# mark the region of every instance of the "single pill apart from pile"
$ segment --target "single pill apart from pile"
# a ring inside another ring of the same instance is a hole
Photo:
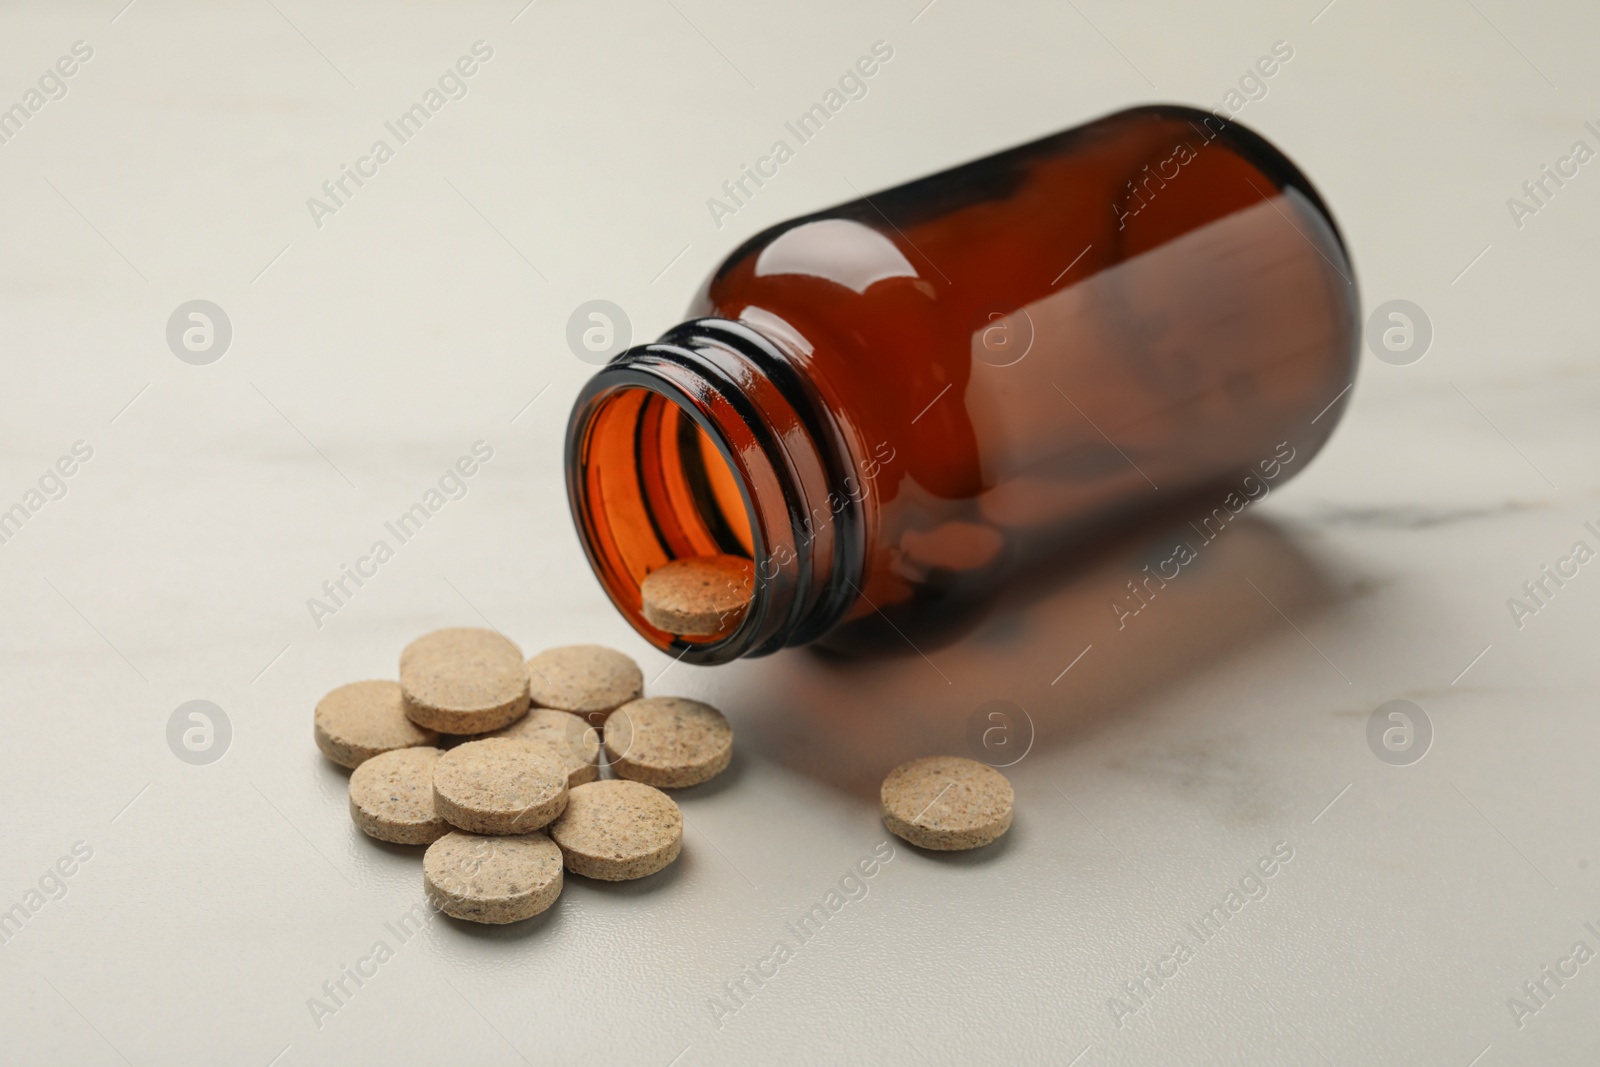
[[[435,745],[440,737],[434,730],[415,724],[405,716],[401,686],[393,681],[373,680],[352,683],[336,688],[319,701],[314,711],[314,735],[317,746],[326,756],[342,766],[353,768],[382,753],[403,748]]]
[[[732,750],[733,730],[721,712],[708,704],[684,698],[654,697],[632,701],[615,711],[606,722],[604,744],[614,770],[620,777],[660,788],[680,788],[696,785],[711,778],[729,766]]]
[[[566,810],[549,828],[549,835],[560,848],[567,870],[590,878],[612,881],[640,878],[665,868],[680,856],[683,818],[675,802],[659,790],[637,782],[614,779],[589,783],[571,790]]]
[[[710,555],[674,560],[649,573],[641,585],[642,612],[650,624],[670,634],[686,636],[710,636],[732,630],[742,619],[753,600],[754,570],[750,559],[725,555]]]
[[[448,916],[481,923],[500,924],[515,922],[543,912],[559,897],[563,884],[562,852],[545,834],[540,832],[510,836],[486,836],[455,830],[432,843],[423,858],[425,894],[431,903]]]
[[[569,712],[536,706],[515,723],[487,736],[510,738],[534,744],[561,763],[566,772],[569,788],[597,780],[599,776],[598,757],[600,746],[597,729],[582,718]]]
[[[349,808],[353,821],[366,834],[377,839],[400,844],[419,845],[433,842],[451,830],[435,808],[433,784],[434,770],[443,753],[432,747],[408,747],[380,754],[365,761],[353,772],[349,781]]]
[[[481,834],[525,834],[542,827],[561,814],[568,802],[568,771],[539,744],[504,737],[467,742],[441,755],[433,772],[433,802],[440,815],[454,827]]]
[[[1011,826],[1014,796],[1009,780],[990,766],[967,758],[942,756],[912,760],[891,770],[881,787],[881,807],[884,824],[889,831],[915,845],[932,850],[959,850],[979,847],[1000,838]]]
[[[597,726],[616,708],[642,695],[644,682],[641,669],[630,657],[607,647],[589,644],[558,647],[541,652],[527,660],[526,670],[532,701],[535,705],[581,715]]]
[[[513,643],[492,629],[454,628],[435,631],[413,641],[400,655],[400,677],[407,717],[417,724],[443,733],[478,734],[507,725],[524,715],[530,702],[521,652]]]

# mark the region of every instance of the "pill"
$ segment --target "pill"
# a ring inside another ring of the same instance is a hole
[[[596,726],[617,707],[642,695],[644,681],[641,669],[631,658],[620,652],[600,645],[574,645],[548,649],[530,658],[525,666],[533,704],[584,716]]]
[[[379,754],[367,760],[354,770],[349,781],[349,808],[353,821],[365,833],[377,839],[400,844],[429,844],[450,831],[435,807],[433,785],[434,771],[443,753],[432,747],[407,747]]]
[[[521,652],[512,642],[493,630],[467,628],[436,630],[408,644],[400,658],[400,681],[404,695],[406,715],[417,724],[445,733],[478,734],[505,726],[524,715],[529,705],[529,692]]]
[[[572,790],[565,812],[549,827],[549,835],[561,849],[566,868],[574,873],[601,880],[614,881],[644,877],[665,868],[679,856],[682,843],[682,815],[673,799],[653,787],[627,780],[615,779],[587,783]]]
[[[1018,530],[1046,527],[1068,522],[1084,507],[1090,496],[1089,492],[1078,484],[1045,478],[1020,477],[1000,484],[978,496],[979,513],[985,521]]]
[[[431,844],[423,857],[424,885],[427,899],[439,910],[455,918],[482,923],[501,924],[523,920],[548,909],[558,897],[563,885],[562,855],[558,847],[542,832],[508,836],[484,836],[455,829]]]
[[[733,730],[722,713],[708,704],[686,698],[654,697],[633,701],[616,710],[606,722],[604,744],[617,776],[660,788],[679,788],[695,785],[710,779],[728,766],[731,757]]]
[[[977,570],[988,566],[999,558],[1004,547],[1004,536],[992,527],[976,523],[956,521],[943,524],[930,531],[907,530],[901,539],[901,548],[911,560],[924,567],[954,570]]]
[[[328,758],[345,767],[356,768],[368,759],[388,751],[410,747],[434,745],[438,740],[437,732],[411,722],[405,715],[401,687],[394,681],[374,680],[351,683],[332,690],[317,703],[314,713],[314,735],[317,746]]]
[[[641,585],[642,610],[647,622],[673,635],[703,636],[720,634],[735,627],[746,613],[753,599],[753,565],[749,559],[725,555],[710,555],[674,560],[649,573]]]
[[[975,848],[992,842],[1008,830],[1012,822],[1014,794],[1008,779],[990,766],[967,758],[940,756],[912,760],[893,769],[885,779],[881,789],[881,807],[884,824],[890,832],[917,846],[937,850],[957,850]]]
[[[433,801],[439,813],[451,826],[481,834],[524,834],[544,826],[561,813],[568,802],[567,772],[560,763],[536,743],[508,738],[494,738],[468,742],[441,755],[433,771]]]
[[[566,772],[569,788],[596,780],[599,776],[598,759],[600,745],[597,729],[572,713],[535,706],[524,717],[511,725],[491,733],[488,737],[503,737],[525,741],[536,745],[561,763]]]

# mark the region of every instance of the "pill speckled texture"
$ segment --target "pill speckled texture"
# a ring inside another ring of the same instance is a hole
[[[705,703],[684,698],[654,697],[630,702],[612,714],[605,726],[604,744],[615,771],[621,777],[660,788],[681,788],[702,783],[728,767],[732,752],[733,730],[721,712]]]
[[[613,779],[590,783],[571,790],[566,812],[549,827],[549,834],[561,850],[568,871],[599,880],[617,881],[643,877],[665,868],[679,856],[682,844],[682,816],[675,802],[659,790],[637,782]]]
[[[599,776],[598,757],[600,745],[597,729],[582,718],[565,711],[536,707],[517,722],[488,736],[510,738],[534,744],[561,763],[567,774],[569,788],[597,780]]]
[[[429,844],[451,830],[435,809],[433,787],[434,770],[443,753],[432,747],[410,747],[383,753],[365,761],[352,773],[349,783],[349,808],[353,820],[362,831],[374,838],[400,844]]]
[[[415,723],[444,733],[465,734],[483,733],[509,724],[524,715],[530,702],[521,652],[513,643],[493,630],[466,628],[436,630],[410,643],[400,657],[400,676],[407,716]]]
[[[976,848],[996,840],[1008,830],[1012,822],[1014,794],[1008,779],[988,765],[967,758],[939,756],[913,760],[897,767],[887,775],[881,790],[881,809],[885,826],[894,834],[915,845],[933,850],[956,850]]]
[[[434,804],[441,816],[454,827],[481,834],[524,834],[544,826],[562,812],[568,803],[568,774],[564,766],[535,743],[507,738],[494,738],[470,742],[449,750],[438,760],[433,777]]]
[[[544,833],[509,836],[484,836],[456,830],[439,839],[428,848],[423,860],[425,892],[430,902],[446,915],[474,922],[500,924],[515,922],[546,911],[558,897],[563,885],[562,853]]]
[[[597,725],[614,709],[642,695],[644,682],[642,671],[632,659],[621,652],[599,645],[571,645],[546,650],[528,659],[526,668],[533,704],[584,716]]]
[[[318,748],[333,761],[345,767],[356,768],[367,760],[384,752],[410,747],[435,745],[438,739],[437,732],[412,722],[405,715],[401,686],[394,681],[374,680],[351,683],[333,690],[319,701],[314,711],[314,736]]]
[[[651,572],[641,584],[642,611],[647,621],[657,628],[676,635],[703,636],[719,634],[736,626],[748,609],[753,597],[753,566],[750,560],[735,556],[713,555],[675,560]]]

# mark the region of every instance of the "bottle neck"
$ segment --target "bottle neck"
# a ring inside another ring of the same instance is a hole
[[[746,324],[719,318],[701,318],[680,324],[654,343],[630,348],[607,364],[583,387],[569,423],[565,453],[569,501],[586,554],[608,595],[639,632],[659,648],[691,663],[714,664],[810,641],[831,627],[858,597],[865,550],[865,499],[844,434],[784,347]],[[752,605],[726,632],[702,637],[670,635],[643,618],[639,586],[649,572],[673,560],[707,554],[735,554],[753,560],[755,575]]]

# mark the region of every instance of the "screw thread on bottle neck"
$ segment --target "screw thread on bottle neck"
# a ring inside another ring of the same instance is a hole
[[[865,541],[865,501],[851,491],[849,447],[839,425],[814,396],[802,373],[780,345],[743,322],[701,317],[670,329],[659,341],[625,351],[599,372],[580,393],[568,430],[566,458],[571,509],[585,550],[610,597],[640,633],[662,650],[692,663],[715,664],[812,640],[839,619],[858,595]],[[747,556],[755,566],[752,606],[727,632],[705,637],[677,636],[655,629],[643,617],[638,586],[648,572],[674,559],[719,553]]]

